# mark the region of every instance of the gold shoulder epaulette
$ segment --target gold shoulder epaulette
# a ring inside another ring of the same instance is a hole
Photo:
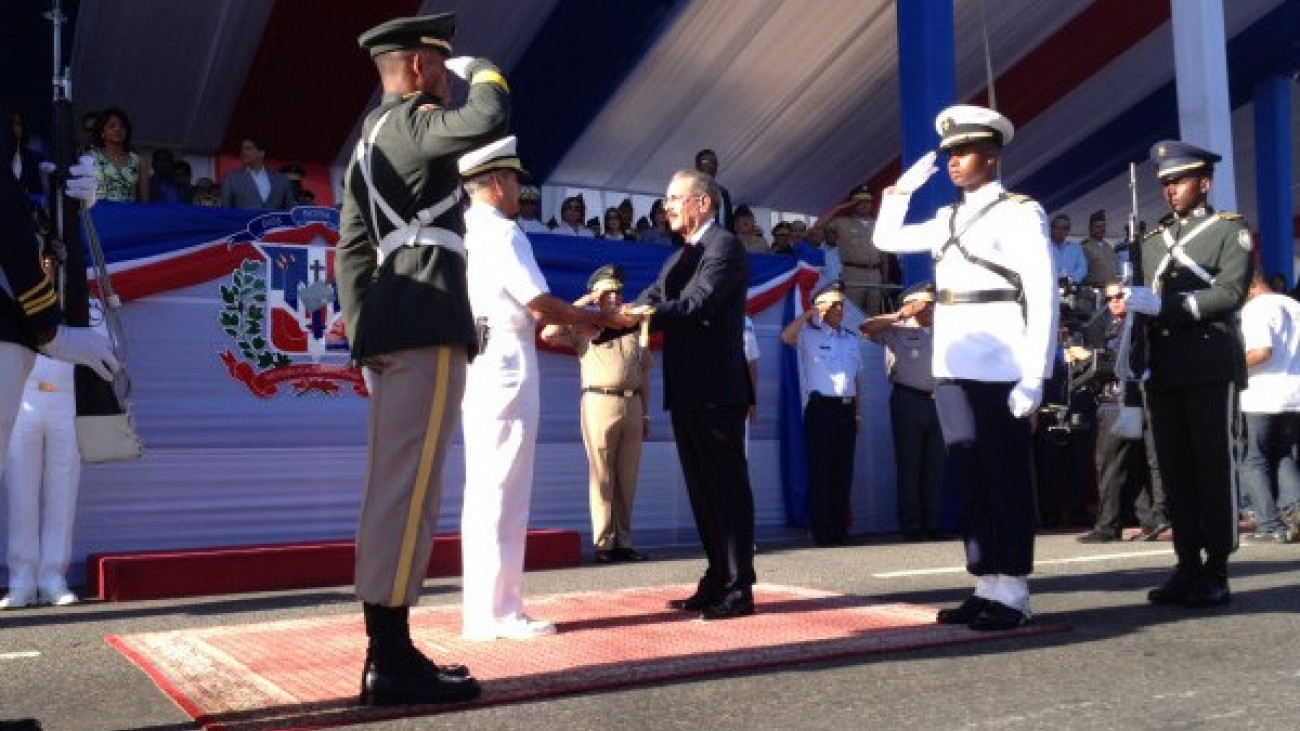
[[[1148,231],[1147,231],[1143,237],[1143,240],[1150,238],[1159,234],[1163,232],[1166,226],[1160,225]]]
[[[1008,199],[1013,202],[1021,204],[1029,202],[1033,202],[1033,199],[1028,195],[1013,193],[1008,193]]]
[[[1233,212],[1218,212],[1216,215],[1219,219],[1228,221],[1239,220],[1243,218],[1241,214]]]

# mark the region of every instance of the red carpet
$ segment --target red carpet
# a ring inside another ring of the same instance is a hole
[[[484,685],[484,695],[472,704],[369,709],[355,705],[365,635],[360,615],[107,637],[108,641],[138,665],[181,707],[208,730],[255,731],[329,726],[446,711],[711,674],[1063,631],[1060,625],[1034,625],[1008,633],[979,633],[964,628],[934,624],[934,608],[902,604],[874,604],[868,599],[782,586],[756,586],[757,615],[711,624],[663,608],[666,599],[686,594],[694,587],[652,587],[600,593],[579,593],[528,599],[529,613],[558,623],[558,635],[530,641],[471,642],[459,638],[459,605],[418,608],[411,613],[414,640],[436,660],[467,663]]]
[[[120,601],[186,597],[261,591],[275,591],[345,585],[353,582],[354,544],[350,541],[321,542],[222,547],[177,550],[91,554],[87,559],[87,593],[107,601]],[[530,570],[572,567],[580,564],[582,549],[577,531],[534,529],[527,532],[525,568]],[[426,578],[460,575],[461,565],[459,534],[437,534]]]

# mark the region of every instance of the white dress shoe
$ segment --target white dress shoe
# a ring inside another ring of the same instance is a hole
[[[477,626],[466,628],[463,635],[467,640],[488,641],[498,639],[526,640],[556,634],[557,629],[554,623],[548,621],[534,619],[525,615],[519,615],[515,617],[484,626]]]
[[[12,589],[0,602],[0,609],[14,609],[32,606],[36,604],[37,598],[37,593],[35,589]]]
[[[42,590],[40,593],[41,600],[55,606],[66,606],[78,603],[79,599],[76,594],[65,586],[51,591]]]

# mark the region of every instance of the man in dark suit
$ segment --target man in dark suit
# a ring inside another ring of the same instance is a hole
[[[635,311],[648,315],[652,327],[663,331],[664,404],[671,414],[677,448],[698,530],[709,566],[692,597],[669,601],[669,608],[700,613],[703,619],[722,619],[752,614],[754,507],[744,446],[746,416],[753,401],[753,388],[742,347],[748,267],[744,249],[738,239],[714,221],[720,196],[712,176],[698,171],[679,171],[670,182],[665,200],[669,226],[686,239],[686,245],[669,257],[655,282],[640,295]]]
[[[1240,214],[1214,211],[1207,201],[1219,155],[1187,143],[1169,140],[1156,143],[1150,150],[1170,213],[1141,241],[1145,287],[1130,287],[1125,301],[1129,310],[1151,316],[1148,334],[1150,377],[1145,386],[1148,414],[1173,529],[1177,565],[1171,577],[1147,595],[1151,603],[1207,607],[1229,602],[1227,559],[1238,545],[1236,484],[1232,451],[1237,414],[1237,392],[1246,386],[1247,370],[1238,317],[1246,298],[1254,268],[1253,239]]]
[[[286,210],[295,206],[295,199],[288,180],[282,175],[271,170],[265,166],[265,147],[259,140],[248,138],[241,141],[240,154],[244,167],[228,174],[222,182],[222,207],[255,210]]]

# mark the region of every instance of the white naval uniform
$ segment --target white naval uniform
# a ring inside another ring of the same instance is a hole
[[[22,401],[9,443],[4,473],[8,494],[8,550],[9,590],[11,594],[39,589],[44,596],[52,598],[68,591],[65,577],[70,558],[81,465],[75,430],[76,404],[72,365],[39,355],[22,391]]]
[[[1028,322],[1021,314],[1021,306],[1014,302],[996,302],[970,306],[936,306],[934,334],[934,377],[988,381],[1018,381],[1024,378],[1047,378],[1051,372],[1057,325],[1057,292],[1051,255],[1047,245],[1045,215],[1039,204],[1004,201],[993,208],[960,239],[968,251],[1017,272],[1022,279]],[[875,231],[875,244],[883,251],[894,253],[938,252],[948,239],[953,206],[942,206],[932,220],[912,225],[902,225],[911,196],[887,193],[883,200]],[[936,290],[974,291],[1012,288],[1004,278],[962,257],[954,248],[936,265]],[[1001,183],[994,181],[967,195],[957,213],[956,228],[959,233],[967,221],[1005,191]],[[1026,242],[1041,239],[1043,245],[1027,246]]]
[[[538,361],[535,345],[535,323],[524,305],[549,290],[537,265],[529,241],[515,223],[490,206],[475,202],[465,213],[468,290],[474,316],[486,318],[490,329],[486,349],[478,354],[469,367],[462,406],[466,477],[461,525],[463,572],[463,633],[468,636],[491,636],[498,625],[519,621],[523,615],[522,576],[540,407]]]
[[[1013,271],[1020,276],[1025,306],[1012,301],[936,305],[932,370],[938,382],[935,394],[950,459],[969,459],[980,467],[962,476],[973,496],[963,496],[967,569],[978,578],[975,594],[1029,614],[1029,592],[1026,577],[1032,568],[1034,520],[1028,432],[1009,418],[1010,406],[986,399],[989,389],[1026,380],[1040,384],[1050,375],[1057,331],[1058,297],[1045,213],[1036,202],[1005,200],[995,205],[966,230],[967,223],[1005,192],[1000,182],[992,181],[965,195],[957,207],[943,206],[932,220],[912,225],[903,225],[911,194],[885,194],[874,234],[877,248],[893,253],[941,252],[955,230],[967,252]],[[1015,289],[1004,277],[966,258],[953,245],[935,266],[937,291],[970,292]],[[989,454],[984,444],[1002,445],[1009,453]],[[954,389],[960,390],[964,397],[952,400]]]

